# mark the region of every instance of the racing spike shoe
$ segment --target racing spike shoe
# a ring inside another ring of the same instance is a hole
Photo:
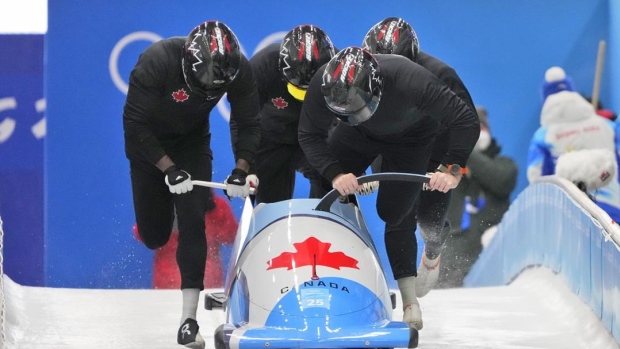
[[[421,330],[423,327],[423,323],[422,319],[421,312],[418,301],[414,299],[414,301],[406,304],[403,309],[404,312],[403,317],[403,322],[408,323],[411,328],[415,328],[417,330]]]
[[[195,349],[205,349],[205,342],[199,332],[199,327],[195,319],[187,318],[180,327],[178,331],[177,338],[177,343],[183,345],[188,348]]]
[[[427,258],[424,252],[419,267],[417,271],[417,276],[415,285],[416,295],[418,298],[423,297],[428,294],[438,280],[440,268],[439,268],[441,260],[440,256],[433,260]]]

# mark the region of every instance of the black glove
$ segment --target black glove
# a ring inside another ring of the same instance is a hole
[[[250,187],[250,182],[246,180],[248,174],[244,171],[235,167],[232,172],[226,179],[226,188],[225,192],[229,199],[233,197],[239,197],[244,198],[249,195]]]
[[[169,187],[170,192],[176,194],[181,194],[186,193],[192,191],[193,187],[191,180],[191,176],[187,172],[180,169],[175,165],[173,165],[164,170],[165,176],[165,182]]]

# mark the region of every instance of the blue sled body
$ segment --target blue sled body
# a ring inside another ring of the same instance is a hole
[[[215,333],[215,349],[344,348],[416,348],[419,333],[404,322],[391,319],[396,297],[390,291],[375,248],[361,213],[356,205],[335,200],[325,207],[325,199],[295,199],[253,207],[247,199],[242,215],[228,270],[224,295],[212,297],[206,309],[211,309],[216,302],[226,310],[226,322],[218,327]],[[322,206],[330,209],[316,209]]]

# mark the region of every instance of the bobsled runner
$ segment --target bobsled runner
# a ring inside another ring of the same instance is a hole
[[[224,292],[207,294],[205,300],[205,309],[223,308],[226,312],[225,322],[215,330],[215,349],[356,348],[417,348],[418,332],[406,323],[391,319],[396,302],[395,295],[390,292],[377,252],[360,210],[355,204],[341,201],[335,189],[321,199],[295,199],[269,204],[260,204],[255,207],[246,199],[231,257]],[[391,180],[428,182],[429,176],[398,173],[382,173],[358,177],[358,183]]]

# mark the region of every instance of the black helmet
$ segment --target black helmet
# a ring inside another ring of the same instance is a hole
[[[235,35],[229,27],[220,21],[207,21],[195,27],[187,37],[184,47],[182,63],[185,80],[190,89],[195,93],[208,99],[213,99],[221,96],[238,73],[240,58],[240,45]]]
[[[350,125],[356,125],[369,119],[377,109],[382,94],[383,82],[379,69],[378,63],[371,53],[358,47],[347,47],[339,52],[336,56],[329,61],[322,76],[322,92],[325,98],[327,105],[341,120]]]
[[[411,26],[404,19],[393,17],[389,17],[376,24],[369,30],[364,39],[363,44],[363,48],[368,50],[372,53],[389,54],[396,54],[404,56],[413,61],[416,60],[419,50],[419,43],[417,35]]]
[[[288,89],[292,96],[299,100],[304,100],[306,90],[317,69],[329,61],[335,54],[335,49],[330,39],[323,30],[313,25],[300,25],[288,32],[284,38],[280,46],[279,66],[284,78],[288,83]]]

